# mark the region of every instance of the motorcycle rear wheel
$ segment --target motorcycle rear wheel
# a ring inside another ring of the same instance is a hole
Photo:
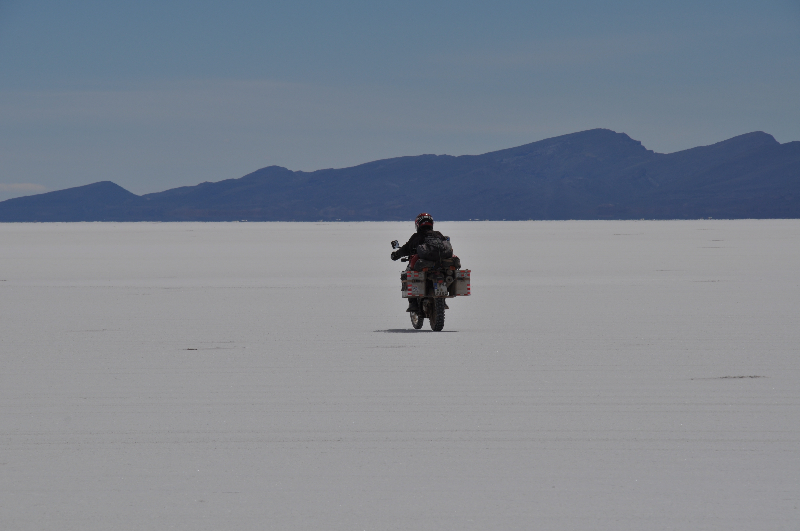
[[[445,298],[433,298],[433,310],[429,318],[430,326],[433,331],[439,331],[443,330],[445,317]]]

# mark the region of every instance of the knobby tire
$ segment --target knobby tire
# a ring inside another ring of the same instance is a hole
[[[429,316],[429,320],[432,331],[439,331],[443,330],[445,318],[445,298],[433,298],[433,315]]]

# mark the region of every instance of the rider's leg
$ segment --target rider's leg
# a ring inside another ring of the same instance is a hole
[[[419,312],[419,308],[418,299],[416,298],[408,298],[409,305],[407,310],[405,311],[408,312],[413,312],[417,313]]]

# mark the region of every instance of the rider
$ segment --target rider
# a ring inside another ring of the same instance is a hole
[[[415,220],[416,233],[411,236],[406,244],[391,253],[391,258],[395,261],[404,256],[411,256],[409,263],[409,269],[412,269],[418,258],[416,252],[417,246],[423,244],[427,235],[432,234],[442,239],[446,239],[439,231],[433,231],[433,219],[431,215],[427,213],[420,213]],[[409,306],[406,312],[419,312],[419,307],[417,298],[409,298]]]

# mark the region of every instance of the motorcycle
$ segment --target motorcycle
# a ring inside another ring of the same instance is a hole
[[[441,331],[444,327],[446,305],[446,299],[461,296],[469,296],[471,292],[470,283],[470,270],[461,268],[460,260],[455,257],[436,261],[418,260],[413,269],[408,265],[405,271],[401,272],[401,289],[403,298],[418,298],[418,311],[409,313],[413,329],[421,329],[426,317],[429,321],[430,326],[433,331]],[[394,239],[391,243],[394,250],[400,248],[399,241]],[[401,262],[409,262],[409,258],[401,258]]]

